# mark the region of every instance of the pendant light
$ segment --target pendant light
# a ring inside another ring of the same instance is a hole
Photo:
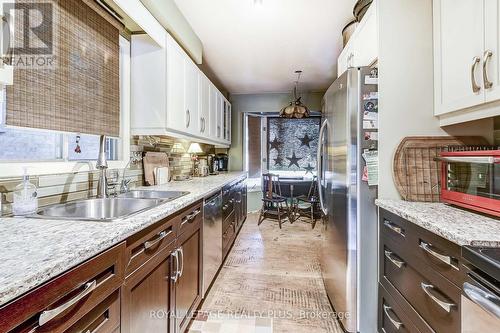
[[[298,88],[299,82],[302,72],[301,70],[298,70],[294,72],[297,74],[297,80],[295,81],[295,85],[293,90],[294,98],[291,102],[280,111],[280,116],[286,118],[297,118],[297,119],[309,117],[310,113],[308,107],[301,102],[301,96],[298,97]]]

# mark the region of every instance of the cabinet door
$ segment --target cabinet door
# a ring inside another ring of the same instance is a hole
[[[198,134],[204,137],[209,137],[210,133],[210,81],[200,72],[199,76],[200,94],[200,105],[199,109],[200,113],[198,119]]]
[[[209,110],[210,116],[209,114],[210,122],[210,127],[209,125],[210,135],[211,139],[217,139],[218,128],[217,115],[217,107],[218,91],[213,84],[210,83],[210,112]]]
[[[228,112],[227,107],[227,102],[225,98],[223,96],[223,104],[222,108],[223,112],[222,117],[222,130],[223,132],[222,137],[223,141],[227,141],[227,123],[228,119],[227,112]]]
[[[500,99],[500,0],[485,0],[485,51],[483,55],[484,69],[484,73],[486,73],[483,78],[485,87],[486,101],[489,102]]]
[[[186,114],[186,126],[185,131],[189,133],[195,134],[199,134],[198,128],[199,118],[199,70],[193,62],[185,56],[184,74],[185,80],[185,103],[184,107]]]
[[[179,131],[185,131],[187,127],[187,115],[184,102],[185,86],[185,72],[184,68],[185,62],[185,54],[178,44],[168,35],[167,44],[167,128]]]
[[[142,267],[127,279],[122,290],[122,333],[149,332],[173,332],[170,311],[173,309],[172,304],[172,278],[174,274],[172,255],[162,260],[152,260]]]
[[[224,114],[224,110],[223,97],[221,93],[217,91],[217,140],[223,140],[223,132]]]
[[[338,62],[337,67],[338,77],[339,77],[347,70],[348,66],[348,62],[352,54],[349,45],[347,45],[342,51],[338,58]]]
[[[484,93],[482,69],[482,61],[484,46],[484,0],[433,0],[434,37],[435,114],[439,115],[480,104],[484,102]]]
[[[351,48],[352,57],[350,67],[355,67],[368,66],[374,63],[378,56],[378,34],[377,27],[376,8],[372,5],[357,28],[356,35],[354,36],[353,44]]]
[[[180,274],[175,286],[175,296],[176,316],[178,332],[183,332],[190,321],[193,312],[201,299],[201,231],[199,227],[194,233],[186,233],[182,235],[178,242],[180,244],[179,248]]]
[[[226,101],[226,107],[227,111],[226,116],[226,131],[227,135],[226,140],[229,144],[231,141],[231,105],[230,103]]]

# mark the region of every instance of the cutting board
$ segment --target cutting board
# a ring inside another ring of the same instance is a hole
[[[488,141],[483,138],[474,136],[468,137],[434,136],[421,136],[417,137],[407,137],[403,138],[396,151],[394,156],[393,171],[393,176],[397,190],[404,200],[410,201],[433,202],[440,202],[440,190],[441,164],[433,159],[439,155],[441,151],[445,151],[450,146],[467,146],[488,145]]]
[[[169,162],[167,153],[157,152],[146,152],[144,155],[143,160],[144,176],[145,182],[147,186],[151,186],[155,185],[155,168],[169,167]]]

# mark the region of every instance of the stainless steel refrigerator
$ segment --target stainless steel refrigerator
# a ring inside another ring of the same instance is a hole
[[[318,151],[318,177],[321,206],[327,217],[326,230],[321,257],[322,276],[329,299],[339,316],[344,329],[349,332],[377,332],[377,212],[374,202],[377,195],[377,185],[369,186],[366,177],[367,162],[362,154],[368,152],[376,156],[378,141],[378,101],[376,73],[369,68],[351,68],[336,80],[327,91],[323,100],[323,114]],[[372,184],[377,183],[377,164],[370,163],[370,180]]]

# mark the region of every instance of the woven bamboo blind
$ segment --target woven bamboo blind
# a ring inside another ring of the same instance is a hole
[[[7,88],[7,125],[91,134],[103,134],[118,137],[120,124],[119,67],[119,30],[80,0],[51,0],[53,13],[52,25],[53,33],[53,65],[48,67],[21,68],[15,67],[14,74],[14,85]],[[17,45],[23,37],[21,23],[16,14],[15,40]],[[38,2],[35,0],[25,1],[21,2]]]

